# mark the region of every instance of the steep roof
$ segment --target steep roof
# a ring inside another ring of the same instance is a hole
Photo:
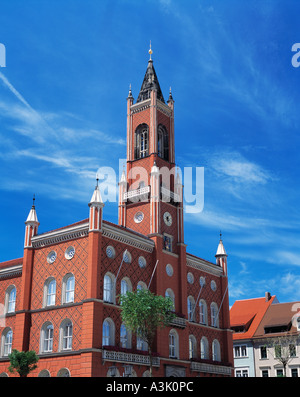
[[[231,328],[237,328],[245,331],[241,332],[237,332],[233,333],[233,340],[243,340],[247,339],[252,338],[266,312],[267,308],[274,303],[278,301],[275,295],[267,299],[266,297],[243,300],[239,300],[235,302],[230,310],[230,322]]]
[[[261,322],[255,332],[253,337],[266,337],[282,335],[282,332],[276,332],[277,329],[281,329],[290,333],[296,332],[295,322],[293,320],[293,316],[298,312],[299,315],[300,302],[289,302],[287,303],[277,303],[279,304],[269,306]],[[269,332],[266,332],[267,329],[273,330]]]
[[[165,103],[164,99],[156,73],[153,65],[153,61],[151,58],[148,62],[148,64],[147,68],[141,88],[137,99],[137,103],[146,100],[150,98],[150,94],[153,89],[157,89],[157,98],[161,101]]]

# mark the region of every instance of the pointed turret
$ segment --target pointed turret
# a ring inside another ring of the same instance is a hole
[[[89,230],[92,231],[101,231],[102,229],[102,213],[104,205],[99,188],[98,183],[98,177],[97,179],[97,183],[91,199],[89,203],[90,210],[89,221]]]
[[[153,61],[151,56],[152,54],[151,43],[150,45],[150,49],[149,51],[150,57],[147,68],[141,88],[137,99],[137,103],[145,100],[150,99],[152,89],[157,91],[157,99],[165,103],[164,99],[153,64]]]
[[[25,237],[24,248],[28,248],[33,246],[31,241],[32,237],[36,235],[38,231],[38,228],[39,224],[35,207],[35,195],[33,198],[33,204],[27,218],[25,222],[26,227],[25,230]]]
[[[223,246],[222,235],[220,231],[220,239],[216,255],[215,254],[217,266],[218,265],[221,266],[223,269],[224,274],[227,275],[227,254],[224,245]]]

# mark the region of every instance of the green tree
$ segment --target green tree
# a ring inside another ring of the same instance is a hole
[[[141,289],[134,292],[128,292],[125,294],[120,296],[121,306],[121,316],[126,328],[134,332],[148,344],[148,351],[150,362],[150,376],[152,376],[152,367],[153,345],[157,329],[167,326],[176,315],[173,313],[174,307],[172,300],[168,297],[159,296],[154,294],[148,290],[144,289]]]
[[[13,373],[17,372],[20,376],[21,377],[27,377],[28,374],[32,371],[37,368],[37,363],[39,359],[39,358],[35,352],[31,350],[26,352],[13,349],[12,352],[8,357],[10,361],[10,365],[8,369],[11,373]]]

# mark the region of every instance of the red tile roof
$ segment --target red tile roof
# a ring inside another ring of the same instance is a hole
[[[268,307],[277,299],[275,295],[268,300],[264,297],[244,300],[239,300],[235,302],[230,310],[230,321],[231,327],[245,327],[245,332],[237,332],[233,333],[233,340],[248,339],[252,337],[257,329]]]

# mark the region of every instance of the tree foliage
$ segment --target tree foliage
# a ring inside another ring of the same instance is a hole
[[[148,351],[150,359],[150,373],[152,376],[152,359],[153,345],[157,329],[167,326],[175,316],[174,311],[174,306],[172,301],[169,297],[165,297],[153,294],[151,291],[145,289],[141,289],[134,292],[128,292],[124,295],[120,295],[121,307],[121,314],[122,320],[127,328],[133,332],[134,332],[148,344]]]
[[[17,372],[20,376],[21,377],[27,377],[28,374],[32,371],[37,368],[37,363],[39,359],[39,358],[35,352],[31,350],[26,352],[13,349],[11,354],[9,354],[10,365],[8,369],[11,373],[13,373]]]

